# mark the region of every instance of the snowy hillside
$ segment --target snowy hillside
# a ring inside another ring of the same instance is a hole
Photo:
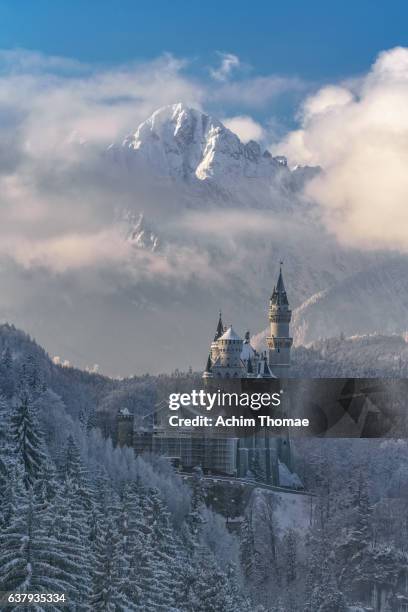
[[[372,334],[348,337],[336,337],[311,343],[308,347],[300,346],[294,348],[292,373],[294,377],[310,377],[314,378],[335,377],[362,377],[408,378],[408,344],[404,335],[390,335]]]
[[[403,333],[408,329],[408,257],[400,256],[352,274],[343,280],[311,298],[294,311],[293,320],[294,344],[306,344],[317,339],[335,336],[343,333],[347,336],[379,332],[384,334]]]
[[[406,440],[296,438],[293,442],[295,464],[310,495],[271,492],[255,487],[238,514],[244,496],[232,496],[228,488],[219,495],[228,495],[230,514],[222,515],[211,510],[201,469],[186,483],[167,460],[148,453],[136,457],[132,449],[113,446],[111,439],[103,437],[91,417],[98,406],[115,412],[124,405],[137,412],[142,401],[154,402],[148,387],[184,384],[182,377],[155,377],[118,381],[54,364],[43,350],[24,333],[9,326],[0,326],[0,591],[9,592],[63,590],[72,605],[93,609],[132,610],[168,609],[189,612],[215,610],[275,612],[308,610],[335,610],[345,612],[347,603],[369,602],[373,585],[390,584],[396,594],[408,595],[405,583],[393,583],[389,578],[406,572],[408,536],[404,524],[408,486],[408,457]],[[327,342],[306,351],[305,363],[312,362],[313,352],[330,360],[344,358],[344,345],[355,342],[360,355],[378,356],[374,340],[354,339]],[[395,344],[394,352],[405,345],[405,339],[379,338],[383,346]],[[229,517],[242,519],[232,523],[240,528],[228,532]]]

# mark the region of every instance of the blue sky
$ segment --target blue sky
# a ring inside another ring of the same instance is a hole
[[[236,54],[260,73],[296,74],[308,79],[333,79],[367,70],[373,59],[380,50],[408,43],[408,4],[403,1],[358,0],[353,2],[303,1],[220,1],[208,0],[204,2],[181,0],[147,2],[143,0],[33,0],[27,1],[3,0],[0,4],[0,48],[20,47],[50,54],[72,57],[89,62],[122,62],[136,59],[151,59],[166,50],[178,56],[196,58],[192,69],[198,71],[214,59],[213,55],[217,50]]]
[[[251,114],[255,120],[270,126],[278,139],[283,132],[296,126],[297,111],[306,94],[322,85],[366,73],[380,51],[397,46],[408,46],[408,4],[400,0],[339,2],[293,0],[289,1],[217,1],[158,0],[151,2],[140,0],[0,0],[0,49],[23,49],[60,57],[73,58],[96,67],[114,67],[132,62],[149,62],[166,53],[187,61],[182,71],[189,79],[196,79],[203,86],[211,87],[211,73],[223,59],[220,53],[231,54],[239,58],[239,68],[233,66],[228,77],[237,82],[270,76],[298,79],[299,83],[283,87],[279,95],[266,96],[263,104],[254,104],[254,92],[251,105],[243,104],[237,87],[237,95],[223,96],[203,104],[204,108],[219,117]],[[257,87],[261,98],[263,85]]]

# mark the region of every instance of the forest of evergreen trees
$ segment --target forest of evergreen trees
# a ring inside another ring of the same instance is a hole
[[[130,381],[117,382],[73,370],[69,373],[51,363],[45,353],[25,336],[9,328],[0,341],[0,592],[65,593],[66,603],[25,609],[192,612],[344,612],[352,610],[372,610],[373,598],[388,594],[383,610],[397,611],[408,582],[404,582],[408,566],[408,451],[406,440],[329,440],[297,439],[294,448],[296,468],[310,495],[301,497],[304,510],[301,523],[290,520],[279,497],[257,488],[248,497],[239,530],[232,533],[226,528],[226,518],[213,510],[208,502],[208,491],[199,469],[187,485],[165,460],[154,456],[136,457],[131,449],[117,448],[94,425],[95,409],[117,393],[128,402],[134,400]],[[154,397],[155,380],[140,379],[141,394]],[[2,605],[1,610],[24,609],[11,603]]]

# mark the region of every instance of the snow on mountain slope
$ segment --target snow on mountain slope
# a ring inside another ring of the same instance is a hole
[[[187,179],[194,177],[200,180],[211,179],[225,179],[245,176],[249,178],[268,177],[273,176],[277,171],[289,172],[285,163],[274,158],[266,151],[262,153],[259,144],[252,141],[244,145],[238,137],[217,120],[208,115],[180,104],[159,108],[149,119],[140,125],[134,134],[127,137],[122,144],[123,149],[127,149],[131,152],[137,152],[159,175]]]
[[[386,334],[405,332],[408,328],[408,257],[401,255],[358,272],[339,282],[327,290],[311,298],[294,311],[293,321],[294,344],[306,344],[318,339],[331,337],[343,333],[347,336],[378,332]]]
[[[168,198],[178,197],[179,203],[189,207],[201,207],[205,204],[218,206],[266,208],[278,208],[284,199],[286,206],[294,205],[293,196],[300,191],[304,183],[317,172],[316,168],[300,167],[291,172],[284,157],[274,157],[253,140],[245,144],[218,120],[202,112],[179,103],[159,109],[120,144],[112,144],[107,151],[107,158],[113,160],[119,168],[130,174],[150,174],[157,179],[170,181],[173,189],[178,186],[177,196],[168,192]]]
[[[328,377],[340,378],[349,377],[366,378],[375,377],[398,378],[406,378],[408,374],[408,344],[405,335],[368,334],[349,337],[338,337],[314,342],[307,347],[299,346],[294,348],[293,353],[292,376],[305,378]]]
[[[126,210],[121,217],[120,221],[123,225],[123,230],[125,238],[128,241],[135,247],[149,250],[153,252],[159,248],[160,241],[158,236],[148,224],[147,224],[143,213],[135,214],[132,211]]]
[[[408,329],[408,256],[398,256],[380,257],[370,263],[366,260],[359,269],[355,261],[343,278],[326,278],[326,288],[313,294],[299,306],[293,309],[291,328],[295,346],[307,345],[318,340],[343,335],[348,337],[356,335],[377,334],[402,334]],[[253,345],[260,349],[264,349],[269,331],[267,327],[253,337]],[[303,283],[302,275],[299,271],[299,282]],[[308,270],[305,262],[303,270]],[[298,279],[293,279],[292,284],[296,283]]]

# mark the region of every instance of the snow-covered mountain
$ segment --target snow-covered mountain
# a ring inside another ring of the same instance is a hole
[[[338,335],[342,333],[347,336],[379,332],[384,334],[403,333],[408,330],[408,257],[402,255],[366,268],[358,272],[351,271],[345,279],[306,300],[294,313],[293,320],[294,339],[296,344],[306,344],[319,339]]]
[[[146,222],[143,213],[136,214],[128,210],[121,215],[121,221],[123,224],[123,228],[125,239],[135,247],[149,250],[153,252],[158,249],[160,244],[158,235],[154,231]]]
[[[216,119],[197,110],[189,108],[180,103],[158,109],[153,115],[139,126],[135,133],[127,137],[122,144],[122,148],[130,155],[137,155],[160,175],[188,180],[195,178],[199,180],[213,179],[224,180],[245,177],[249,178],[270,177],[279,172],[288,172],[285,160],[274,158],[266,151],[262,152],[260,145],[253,141],[243,144],[237,136]]]
[[[261,208],[276,208],[278,201],[300,191],[305,181],[316,174],[317,168],[299,167],[292,171],[288,167],[286,160],[283,156],[274,157],[253,140],[245,144],[218,120],[202,112],[179,103],[158,109],[120,144],[112,144],[107,151],[107,159],[112,159],[123,169],[131,174],[150,173],[157,179],[170,180],[181,189],[180,199],[189,207],[202,207],[204,203],[219,206],[238,206]]]

